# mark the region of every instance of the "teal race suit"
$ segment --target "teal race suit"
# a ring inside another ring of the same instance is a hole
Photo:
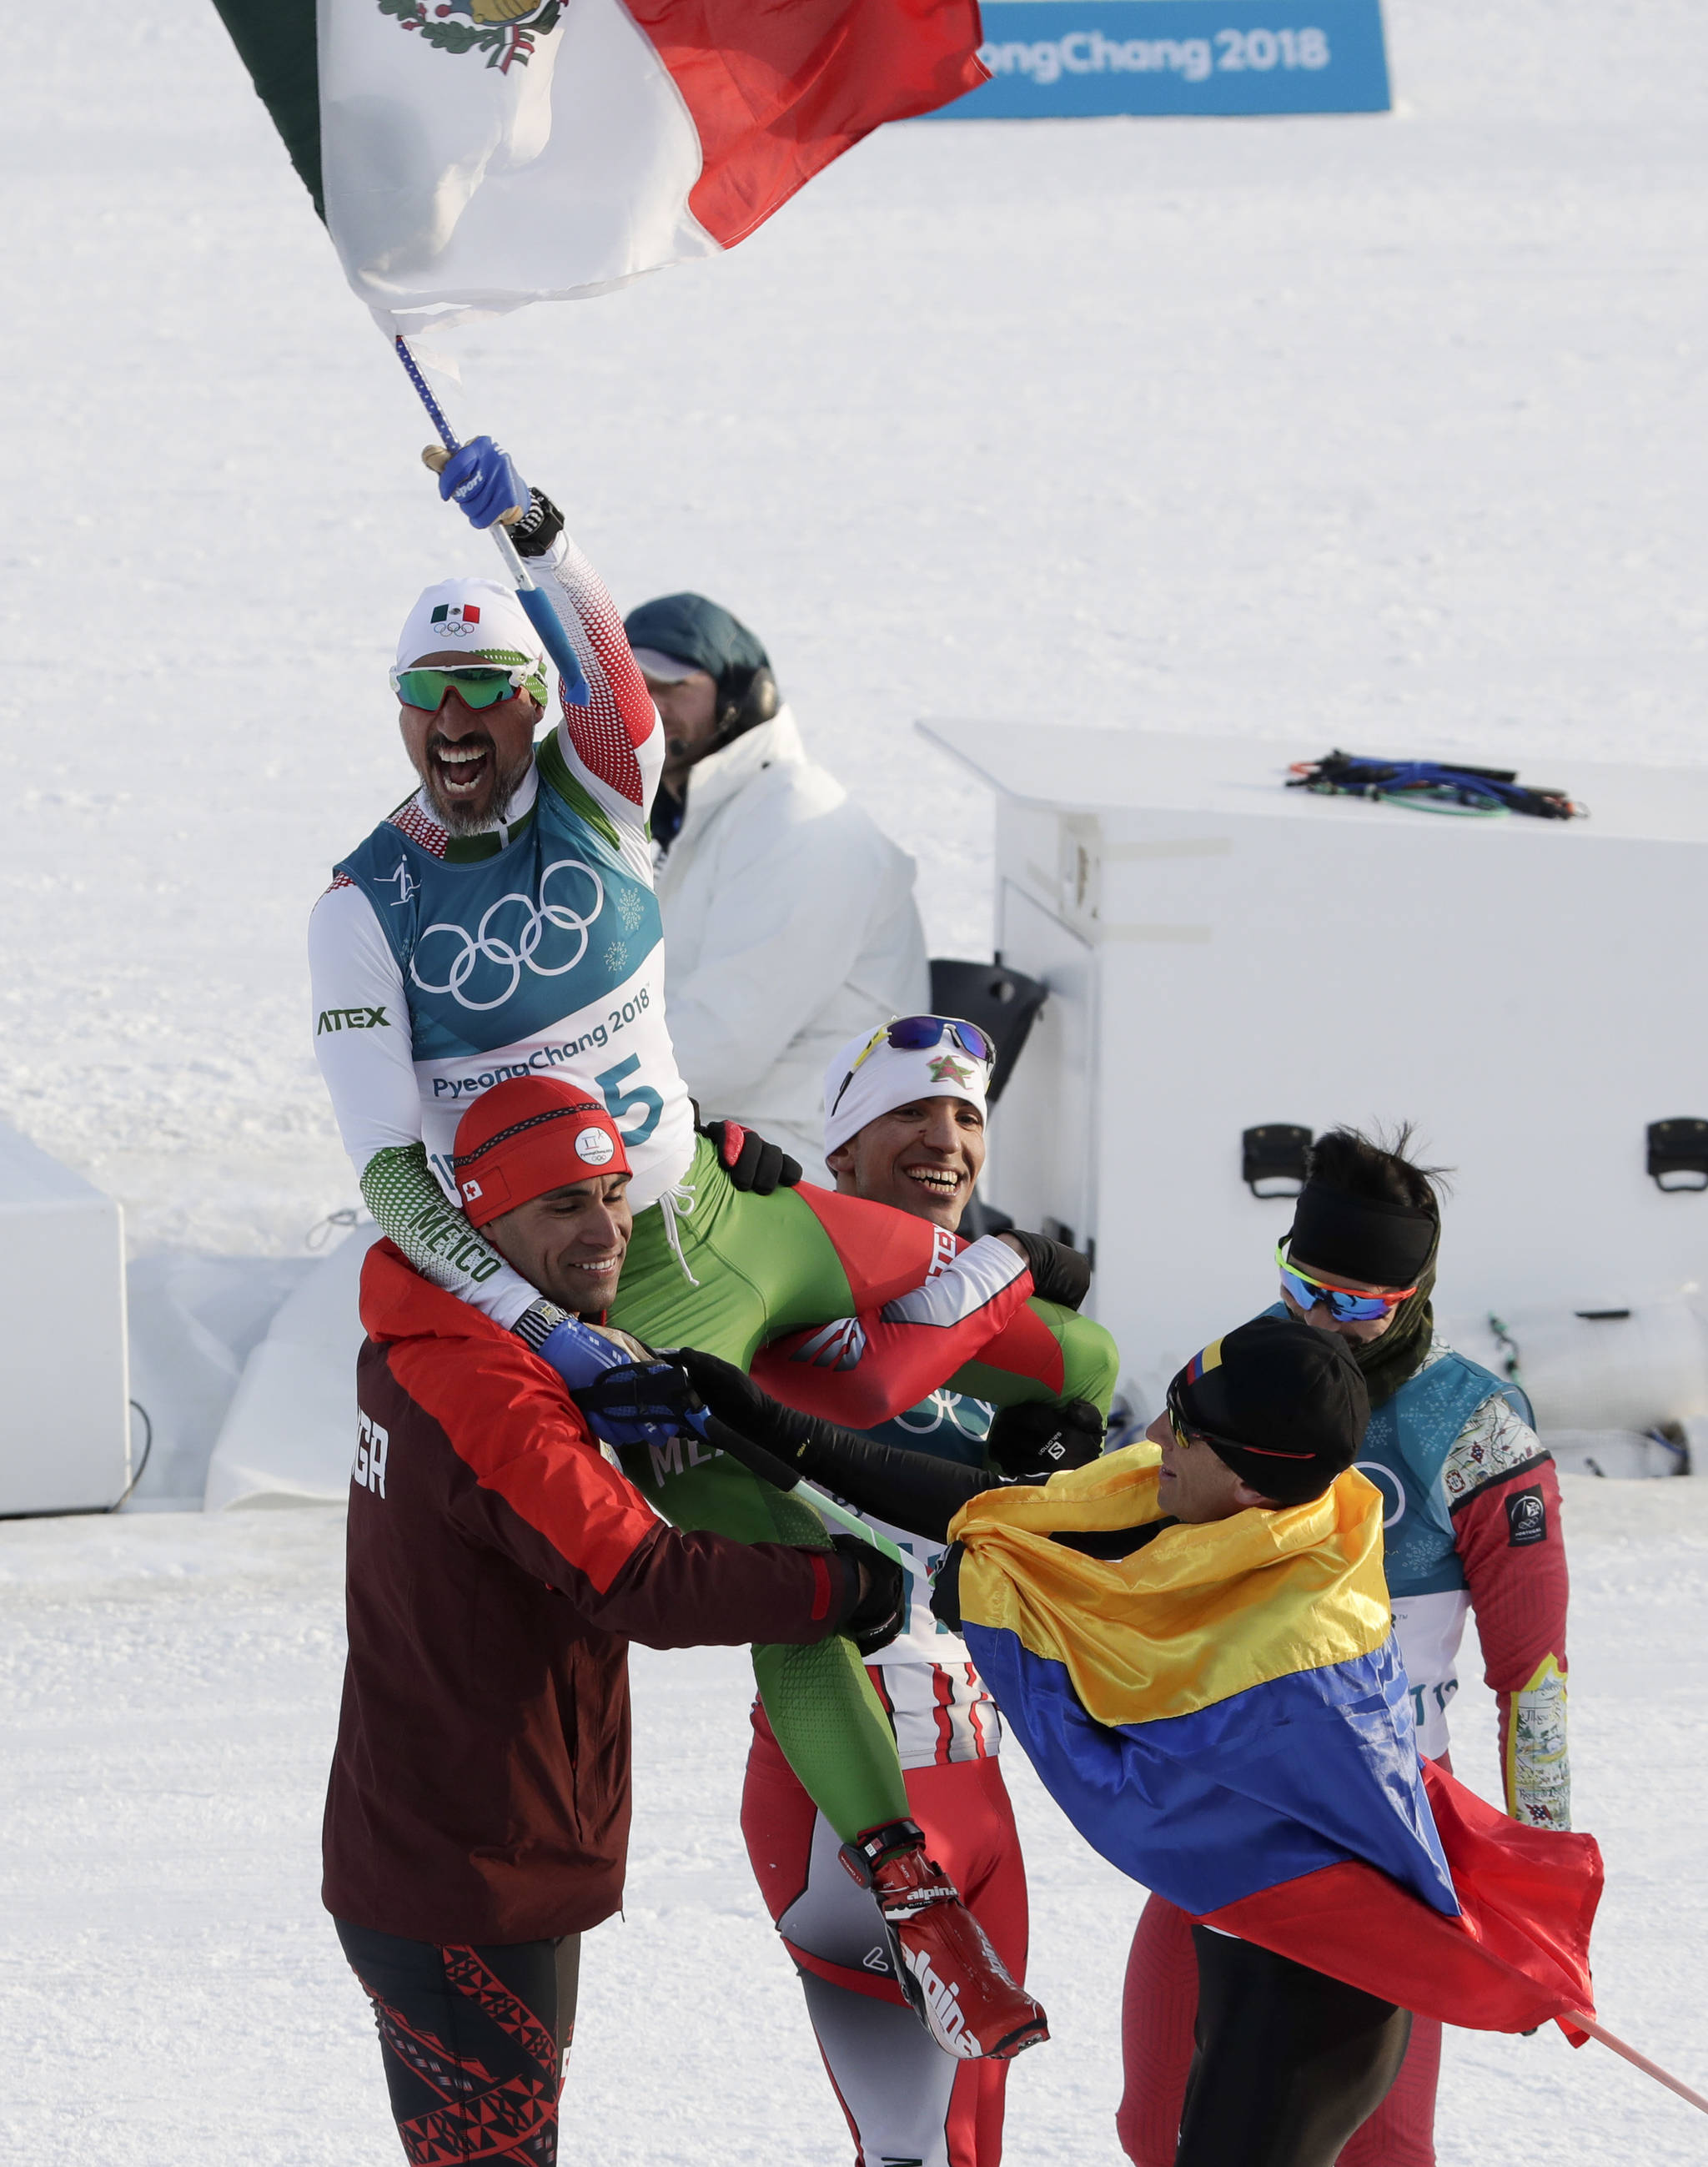
[[[501,823],[477,835],[450,836],[420,790],[340,863],[309,923],[314,1046],[369,1210],[418,1269],[511,1327],[539,1296],[473,1232],[455,1207],[450,1161],[457,1120],[473,1098],[510,1075],[562,1073],[602,1099],[621,1128],[634,1173],[631,1201],[644,1210],[686,1172],[694,1151],[693,1113],[664,1024],[663,929],[653,886],[646,813],[664,761],[663,733],[609,597],[585,559],[560,538],[545,564],[592,691],[587,710],[565,707]],[[496,649],[470,651],[469,661],[523,660]]]
[[[695,1343],[743,1364],[777,1334],[891,1305],[954,1259],[905,1215],[821,1191],[738,1194],[709,1146],[700,1143],[663,1013],[664,935],[652,884],[647,816],[664,760],[663,731],[608,595],[584,558],[563,538],[534,569],[552,584],[592,692],[586,710],[565,706],[501,822],[475,835],[451,836],[419,791],[340,862],[309,922],[314,1047],[372,1216],[417,1269],[537,1346],[559,1314],[473,1229],[457,1205],[449,1165],[457,1123],[471,1099],[511,1075],[558,1073],[603,1100],[626,1136],[637,1220],[611,1321],[656,1346]],[[813,1647],[755,1650],[755,1669],[779,1743],[843,1839],[907,1814],[893,1737],[852,1643],[836,1637]],[[629,1469],[675,1523],[746,1538],[824,1543],[817,1517],[720,1455],[704,1465]],[[1039,1303],[1015,1361],[996,1354],[997,1397],[1108,1396],[1113,1364],[1099,1327]],[[1021,1304],[1031,1285],[1020,1260],[1004,1250],[971,1271],[1000,1277]],[[893,1412],[945,1380],[946,1371],[897,1386]],[[924,1320],[900,1335],[934,1350],[942,1337]],[[468,660],[524,661],[504,650],[470,649]]]

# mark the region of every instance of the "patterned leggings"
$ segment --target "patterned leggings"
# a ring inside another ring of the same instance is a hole
[[[556,2167],[558,2097],[574,2019],[579,1963],[579,1936],[508,1945],[442,1945],[404,1939],[336,1921],[340,1942],[373,2009],[394,2117],[410,2167],[458,2167],[474,2160]]]

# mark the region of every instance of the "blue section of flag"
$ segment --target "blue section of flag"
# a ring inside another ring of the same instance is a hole
[[[1378,0],[984,0],[982,58],[993,79],[936,111],[932,119],[1386,111],[1392,104]]]
[[[976,1666],[1051,1795],[1081,1834],[1121,1870],[1197,1917],[1332,1864],[1359,1860],[1382,1871],[1439,1913],[1456,1917],[1459,1907],[1418,1770],[1405,1675],[1391,1635],[1372,1655],[1290,1673],[1185,1715],[1110,1727],[1092,1719],[1076,1698],[1065,1664],[1032,1654],[1013,1633],[966,1621],[963,1632]]]

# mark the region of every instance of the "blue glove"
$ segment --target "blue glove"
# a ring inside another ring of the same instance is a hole
[[[577,1405],[600,1440],[616,1447],[662,1442],[686,1433],[706,1439],[710,1415],[687,1376],[672,1363],[613,1364],[595,1380],[571,1390]]]
[[[571,1317],[560,1320],[535,1351],[564,1381],[598,1440],[615,1447],[667,1441],[690,1428],[703,1438],[706,1413],[685,1375],[668,1363],[637,1364],[603,1334]],[[690,1419],[690,1401],[698,1418]]]
[[[439,492],[443,501],[454,501],[477,529],[485,531],[512,508],[530,509],[531,493],[509,456],[496,446],[490,437],[483,435],[468,440],[448,458],[439,477]]]
[[[630,1363],[625,1350],[605,1336],[572,1317],[562,1317],[534,1351],[558,1373],[572,1393],[596,1381],[608,1370]]]

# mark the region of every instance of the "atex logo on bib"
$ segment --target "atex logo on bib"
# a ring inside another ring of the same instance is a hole
[[[486,1011],[500,1008],[517,992],[526,972],[543,978],[562,976],[574,970],[587,954],[591,930],[604,908],[605,890],[599,873],[582,860],[571,857],[554,861],[540,877],[538,901],[517,890],[500,896],[485,909],[473,930],[443,920],[429,925],[420,934],[410,962],[410,976],[423,993],[449,996],[467,1010]]]

